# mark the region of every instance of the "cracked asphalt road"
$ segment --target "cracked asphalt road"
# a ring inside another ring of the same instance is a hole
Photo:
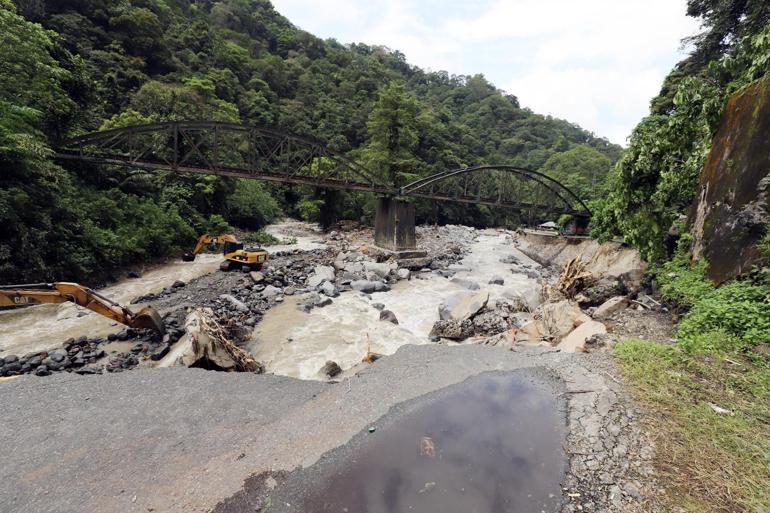
[[[566,354],[540,349],[513,351],[476,345],[450,346],[404,346],[394,355],[381,359],[348,380],[330,384],[266,375],[229,374],[192,369],[147,369],[97,376],[60,375],[44,378],[26,376],[0,384],[0,434],[4,443],[0,447],[0,512],[209,512],[224,500],[240,492],[247,478],[267,472],[291,471],[313,465],[323,454],[342,446],[397,405],[489,371],[515,372],[524,368],[545,373],[562,382],[567,399],[567,439],[564,447],[570,462],[564,484],[564,511],[634,511],[648,472],[648,451],[635,422],[636,414],[623,393],[609,357],[599,354]]]

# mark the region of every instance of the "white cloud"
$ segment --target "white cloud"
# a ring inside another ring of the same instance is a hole
[[[460,74],[484,73],[494,84],[518,96],[522,104],[538,112],[567,119],[621,144],[640,118],[646,114],[650,98],[656,94],[665,75],[682,56],[679,50],[680,40],[698,30],[698,22],[685,16],[686,0],[485,0],[471,4],[460,0],[364,0],[274,0],[277,9],[296,24],[322,37],[334,37],[342,42],[361,42],[384,45],[402,51],[410,62],[426,68]]]

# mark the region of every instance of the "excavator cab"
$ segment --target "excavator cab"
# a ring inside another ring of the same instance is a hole
[[[236,251],[243,250],[244,246],[242,242],[234,241],[225,241],[223,248],[223,254],[225,255],[236,252]]]

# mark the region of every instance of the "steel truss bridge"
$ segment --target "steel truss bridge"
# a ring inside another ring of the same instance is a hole
[[[575,193],[556,180],[540,172],[506,165],[483,165],[441,172],[399,187],[389,184],[353,160],[331,149],[324,142],[274,129],[225,122],[203,121],[178,121],[119,128],[91,133],[63,141],[56,150],[56,158],[133,168],[237,177],[335,189],[363,191],[386,195],[483,205],[520,211],[534,210],[552,213],[564,213],[586,218],[590,217],[590,210]]]

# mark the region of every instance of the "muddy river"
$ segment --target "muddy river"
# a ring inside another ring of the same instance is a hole
[[[90,337],[104,336],[121,330],[123,326],[102,316],[70,303],[55,305],[42,305],[20,309],[0,312],[0,349],[5,354],[22,354],[49,349],[58,346],[66,339],[86,335]],[[221,255],[213,254],[200,254],[193,263],[177,260],[151,268],[136,279],[127,278],[112,285],[99,290],[103,295],[126,306],[135,298],[146,294],[159,292],[165,287],[169,287],[177,280],[187,281],[216,270],[221,262]]]
[[[368,351],[385,355],[391,354],[404,344],[430,344],[429,333],[438,316],[438,308],[443,299],[456,293],[469,290],[435,273],[420,273],[408,281],[401,281],[389,291],[366,295],[353,291],[342,293],[331,305],[304,313],[297,309],[298,298],[288,297],[284,303],[269,310],[255,331],[248,349],[259,360],[264,362],[268,372],[304,379],[320,379],[319,371],[327,361],[333,360],[344,370],[351,369],[361,362]],[[477,241],[472,244],[470,253],[452,269],[458,270],[454,276],[479,283],[481,290],[489,290],[491,302],[502,296],[522,296],[533,308],[539,300],[540,286],[535,279],[511,272],[511,265],[500,261],[506,257],[514,256],[524,264],[539,266],[515,248],[507,235],[493,230],[481,231]],[[393,312],[399,321],[398,325],[380,321],[376,303],[380,303]],[[497,275],[505,280],[504,285],[491,285],[487,283]]]
[[[304,379],[325,379],[318,372],[328,360],[333,360],[344,370],[354,369],[370,351],[387,356],[406,344],[430,344],[429,333],[438,316],[438,306],[446,297],[468,290],[437,273],[417,273],[408,281],[397,282],[390,291],[366,295],[353,291],[343,292],[331,305],[304,313],[296,308],[299,298],[287,296],[284,302],[268,311],[257,327],[246,349],[265,364],[268,372]],[[86,335],[90,337],[103,336],[122,330],[121,325],[72,304],[38,306],[0,313],[0,350],[4,354],[24,354],[56,347],[68,338]],[[502,296],[521,296],[534,307],[539,300],[540,287],[535,279],[511,272],[511,265],[500,261],[511,256],[536,268],[537,264],[517,250],[504,232],[488,230],[480,232],[465,258],[451,268],[457,277],[478,283],[482,290],[490,291],[490,303]],[[178,280],[187,281],[216,270],[221,260],[219,254],[202,254],[193,262],[174,261],[146,270],[139,279],[126,279],[99,291],[126,306],[135,297],[157,292]],[[281,240],[281,244],[268,247],[273,252],[290,249],[311,250],[325,247],[319,228],[297,221],[285,220],[268,227],[267,231]],[[377,303],[392,311],[399,321],[398,325],[380,321]],[[493,276],[505,279],[503,286],[488,283]]]

